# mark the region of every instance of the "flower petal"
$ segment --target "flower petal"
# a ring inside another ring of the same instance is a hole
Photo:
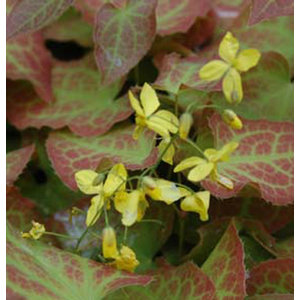
[[[180,206],[183,211],[194,212],[198,213],[202,221],[207,221],[208,219],[208,211],[210,199],[210,193],[207,191],[202,191],[204,192],[199,192],[193,195],[187,197],[182,201]]]
[[[134,97],[133,93],[129,90],[128,94],[129,96],[130,102],[132,107],[138,115],[143,116],[145,115],[143,110],[141,106],[140,105],[139,101]]]
[[[95,196],[91,199],[91,204],[87,212],[86,220],[86,224],[88,227],[93,225],[96,223],[99,218],[101,214],[101,210],[104,204],[104,197],[100,194]]]
[[[233,68],[231,68],[225,76],[222,83],[223,88],[223,92],[226,98],[229,103],[238,103],[242,101],[243,95],[242,84],[241,77],[237,70]]]
[[[157,110],[160,105],[160,103],[157,96],[155,91],[149,84],[145,83],[142,89],[140,96],[142,105],[144,109],[146,117],[150,116],[152,114]]]
[[[100,188],[101,184],[97,185],[93,185],[94,180],[98,177],[99,174],[96,172],[92,170],[81,170],[75,173],[75,180],[79,189],[84,193],[89,195],[96,194],[100,192]]]
[[[239,41],[233,36],[231,32],[227,32],[225,36],[223,38],[220,44],[219,49],[219,56],[227,62],[231,64],[233,62],[237,55],[237,53],[239,49]]]
[[[200,79],[206,81],[215,81],[220,79],[225,73],[230,66],[225,62],[221,60],[214,60],[206,64],[200,69],[199,74]]]
[[[164,154],[162,158],[163,161],[171,165],[173,165],[173,158],[175,154],[175,148],[173,144],[171,144],[168,148]],[[159,153],[161,154],[166,150],[164,149],[168,146],[169,142],[167,139],[163,139],[158,146]]]
[[[103,234],[102,249],[103,257],[108,258],[117,258],[119,255],[117,248],[117,242],[115,230],[111,227],[107,227],[103,229]]]
[[[113,166],[108,175],[106,180],[104,184],[103,190],[106,197],[109,197],[113,195],[116,191],[120,191],[125,190],[127,177],[127,173],[126,169],[123,164],[120,163]]]
[[[137,125],[136,126],[134,130],[133,135],[132,134],[133,139],[138,140],[138,139],[143,131],[144,127]]]
[[[159,124],[164,127],[169,131],[173,133],[175,133],[178,131],[179,125],[179,121],[177,117],[172,113],[170,111],[164,110],[160,110],[157,112],[148,119]]]
[[[159,123],[156,122],[152,120],[147,120],[146,123],[147,127],[151,130],[152,130],[161,136],[165,138],[169,138],[170,136],[169,131],[163,126]]]
[[[181,171],[192,167],[198,164],[204,163],[207,161],[199,157],[193,156],[194,157],[190,157],[186,159],[185,159],[182,161],[175,167],[174,172],[176,173]]]
[[[242,50],[238,55],[234,63],[234,67],[241,72],[243,72],[247,71],[251,68],[257,65],[258,62],[261,56],[260,52],[256,49],[245,49],[247,50]]]
[[[129,272],[133,272],[135,268],[139,265],[139,261],[136,258],[136,256],[134,252],[131,248],[128,247],[123,245],[120,251],[120,254],[112,264],[112,265],[116,266],[116,268],[120,270],[124,270]]]
[[[198,182],[206,178],[211,172],[214,167],[214,164],[210,162],[207,162],[200,164],[195,167],[189,172],[188,176],[188,180],[192,181],[193,182]]]

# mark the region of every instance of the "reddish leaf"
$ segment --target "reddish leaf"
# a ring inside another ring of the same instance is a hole
[[[8,186],[13,185],[14,181],[18,180],[17,179],[24,169],[29,161],[34,151],[34,145],[31,145],[26,147],[10,152],[6,155],[6,183]]]
[[[283,294],[288,293],[292,294],[294,289],[293,285],[294,277],[294,263],[293,259],[285,258],[287,259],[278,259],[266,261],[261,263],[257,266],[250,270],[247,281],[247,291],[248,295],[263,294],[281,293]]]
[[[26,33],[30,31],[35,31],[41,28],[50,23],[60,16],[71,4],[74,0],[45,0],[41,1],[31,0],[24,0],[16,3],[10,12],[7,17],[7,29],[6,34],[8,39],[20,33]]]
[[[74,2],[74,6],[79,10],[80,10],[82,14],[84,19],[89,23],[93,25],[94,23],[95,13],[96,15],[97,11],[107,2],[104,0],[75,0]]]
[[[119,81],[110,86],[104,86],[100,84],[101,77],[93,61],[93,57],[89,56],[82,60],[69,63],[57,63],[53,71],[52,81],[56,100],[54,103],[48,104],[41,102],[31,89],[21,84],[17,90],[14,86],[8,97],[11,101],[8,102],[7,116],[11,123],[20,129],[31,127],[39,128],[46,126],[56,129],[68,126],[75,133],[82,136],[93,136],[105,133],[117,122],[125,119],[133,112],[126,98],[121,98],[115,102],[114,99],[119,91],[121,82]]]
[[[264,20],[280,16],[291,15],[293,15],[294,11],[294,0],[252,0],[252,8],[250,17],[249,21],[249,25],[253,25]]]
[[[180,54],[174,53],[167,55],[160,61],[156,63],[159,69],[159,75],[154,84],[159,89],[165,90],[176,94],[179,90],[181,85],[192,87],[199,90],[208,89],[220,90],[220,86],[215,84],[200,83],[199,75],[198,74],[200,69],[204,64],[208,62],[209,58],[204,55],[200,57],[198,56],[192,56],[184,58],[180,58]]]
[[[290,237],[280,241],[276,244],[276,256],[279,257],[288,257],[293,258],[294,256],[294,237]]]
[[[104,136],[92,137],[79,137],[68,132],[61,131],[51,133],[46,144],[48,154],[54,168],[59,176],[66,185],[73,189],[76,189],[76,184],[74,178],[74,173],[79,170],[84,169],[96,169],[102,158],[109,158],[114,162],[123,162],[127,168],[134,170],[148,167],[154,163],[157,155],[157,151],[153,150],[154,142],[153,135],[148,133],[143,135],[138,141],[133,140],[132,135],[133,131],[133,127],[124,126],[114,129]]]
[[[155,31],[156,27],[155,16],[156,0],[141,1],[137,0],[128,0],[124,6],[117,8],[111,4],[104,4],[97,14],[95,24],[94,40],[96,45],[95,54],[96,60],[99,68],[103,74],[103,82],[110,83],[124,75],[141,60],[150,48],[155,36]]]
[[[44,299],[102,299],[108,294],[119,288],[132,285],[146,285],[152,280],[152,276],[145,276],[132,274],[125,272],[121,272],[106,265],[98,263],[38,242],[36,241],[26,241],[15,234],[9,226],[8,230],[7,251],[7,286],[11,291],[31,300]]]
[[[32,83],[42,100],[48,102],[52,101],[53,97],[51,83],[51,57],[44,45],[44,40],[41,32],[36,32],[31,34],[26,35],[15,38],[7,42],[7,49],[6,53],[7,57],[6,63],[7,77],[14,80],[28,80]]]
[[[239,147],[231,156],[230,160],[219,164],[219,172],[224,175],[234,180],[235,186],[232,191],[222,187],[218,184],[212,182],[208,180],[204,181],[204,186],[208,189],[215,195],[222,198],[227,198],[236,194],[242,187],[251,182],[259,187],[261,192],[262,198],[276,205],[285,205],[293,203],[293,141],[294,137],[293,132],[293,124],[288,122],[250,121],[243,120],[244,125],[242,130],[236,131],[230,128],[223,122],[219,116],[215,114],[210,120],[210,126],[213,132],[215,139],[215,147],[218,148],[232,140],[239,142]]]
[[[294,300],[294,295],[290,294],[266,294],[262,295],[256,295],[248,297],[247,296],[247,300]]]
[[[147,300],[154,299],[171,299],[170,296],[174,299],[201,299],[206,300],[215,299],[215,287],[211,281],[200,268],[191,262],[186,263],[176,267],[167,264],[163,259],[159,261],[160,266],[157,270],[150,273],[150,274],[155,276],[155,280],[146,287],[129,287],[123,290],[118,291],[107,297],[107,300],[115,300],[122,299],[124,294],[128,295],[132,299],[143,299]]]
[[[157,33],[163,36],[172,34],[178,32],[186,32],[191,26],[194,22],[197,16],[204,16],[208,11],[210,6],[208,1],[206,0],[158,0],[157,11],[156,9],[157,21]]]
[[[233,222],[231,222],[218,244],[209,257],[202,266],[202,269],[210,278],[215,284],[217,297],[219,299],[244,299],[245,295],[246,295],[245,278],[244,255],[242,242],[239,238],[237,230]]]

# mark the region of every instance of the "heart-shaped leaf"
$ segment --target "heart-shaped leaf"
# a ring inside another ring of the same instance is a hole
[[[59,131],[51,133],[46,144],[48,154],[54,168],[63,182],[72,189],[77,189],[74,177],[75,172],[84,169],[96,169],[102,158],[109,158],[115,163],[120,162],[124,163],[128,169],[138,169],[145,168],[155,163],[157,151],[153,149],[155,141],[153,135],[149,133],[142,135],[137,142],[132,138],[133,126],[123,126],[114,129],[107,134],[102,136],[92,137],[79,137],[68,132],[64,131]]]
[[[112,82],[124,75],[141,60],[150,48],[155,36],[156,30],[155,12],[156,6],[156,0],[141,1],[137,0],[128,0],[125,4],[118,8],[111,4],[107,4],[103,5],[96,15],[95,26],[94,39],[96,46],[95,51],[95,55],[98,67],[103,75],[103,81],[107,84]]]
[[[74,6],[81,12],[85,21],[86,21],[93,26],[94,22],[95,15],[100,8],[106,3],[106,0],[75,0],[74,2]]]

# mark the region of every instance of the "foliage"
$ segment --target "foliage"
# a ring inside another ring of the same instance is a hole
[[[294,180],[293,175],[293,103],[294,99],[293,1],[253,0],[44,0],[7,0],[7,202],[7,299],[177,299],[293,299],[293,261],[294,248],[293,225]]]

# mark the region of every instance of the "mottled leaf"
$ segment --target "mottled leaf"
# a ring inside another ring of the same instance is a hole
[[[137,0],[129,0],[122,7],[117,8],[112,4],[107,4],[103,5],[96,15],[94,39],[96,45],[95,54],[96,60],[99,68],[103,74],[103,82],[110,83],[124,75],[141,60],[150,48],[155,36],[156,26],[155,18],[156,0],[141,1]]]
[[[194,22],[197,16],[205,16],[210,7],[208,1],[206,0],[158,0],[157,11],[156,9],[157,21],[157,33],[163,36],[172,34],[178,32],[186,32],[191,26]]]
[[[181,85],[183,85],[197,89],[201,90],[209,88],[211,89],[220,90],[220,86],[215,83],[210,84],[202,82],[201,84],[198,73],[200,69],[209,59],[205,56],[192,56],[184,58],[181,58],[179,54],[173,53],[165,56],[162,60],[157,63],[159,70],[159,75],[154,84],[156,88],[170,92],[175,93],[179,91]]]
[[[291,237],[287,238],[277,242],[276,247],[277,258],[278,257],[288,257],[293,258],[294,256],[294,237]]]
[[[41,243],[37,241],[29,241],[21,239],[9,226],[7,240],[7,286],[13,292],[31,300],[38,300],[43,299],[48,300],[59,299],[63,300],[78,299],[102,299],[109,293],[119,288],[130,285],[146,285],[152,280],[151,276],[136,275],[118,271],[108,266],[75,255]]]
[[[291,15],[293,15],[294,11],[294,0],[252,0],[252,6],[251,13],[249,21],[249,25],[253,25],[264,20],[280,16]]]
[[[248,295],[263,294],[270,294],[274,293],[285,294],[293,293],[294,289],[294,269],[294,263],[293,259],[285,258],[287,259],[278,259],[266,261],[261,263],[250,270],[247,281],[247,291]]]
[[[104,4],[108,1],[104,0],[75,0],[74,2],[74,6],[81,12],[85,21],[86,21],[93,26],[94,22],[95,15],[97,12],[102,6]]]
[[[122,299],[122,296],[127,295],[132,299],[143,299],[147,300],[154,299],[184,299],[188,300],[197,299],[215,299],[215,287],[211,281],[200,268],[191,262],[186,263],[176,267],[174,267],[161,260],[160,262],[160,266],[157,270],[150,273],[150,274],[154,275],[154,281],[146,287],[129,287],[114,293],[106,298],[108,300],[115,300]]]
[[[219,115],[214,115],[210,120],[210,126],[213,132],[215,139],[215,147],[219,149],[223,145],[233,140],[239,142],[239,148],[232,153],[230,160],[219,164],[219,173],[233,179],[235,186],[233,190],[229,190],[209,180],[207,180],[202,184],[215,195],[222,198],[228,198],[237,193],[244,186],[248,183],[253,183],[259,187],[263,199],[276,205],[285,205],[293,203],[293,141],[294,137],[293,130],[293,124],[288,122],[250,121],[243,120],[243,130],[235,131],[222,121]]]
[[[50,53],[46,50],[42,33],[38,31],[34,33],[14,38],[7,42],[6,53],[6,76],[11,79],[16,80],[22,79],[30,81],[33,85],[37,93],[43,101],[49,102],[53,100],[53,97],[51,83],[51,68],[52,66]]]
[[[74,0],[46,0],[42,1],[30,0],[24,0],[16,3],[10,12],[7,17],[7,29],[6,34],[8,39],[20,33],[26,33],[30,31],[35,31],[41,28],[50,23],[60,16],[71,4]]]
[[[218,299],[244,299],[246,294],[245,279],[245,273],[243,247],[242,243],[238,235],[238,233],[233,222],[231,222],[225,232],[218,244],[204,264],[203,263],[202,269],[214,283],[216,288],[216,294]]]
[[[259,120],[261,119],[273,121],[292,121],[294,114],[293,110],[294,102],[294,85],[291,81],[290,75],[290,71],[288,63],[284,57],[278,53],[273,52],[263,53],[261,60],[259,62],[257,67],[242,75],[244,95],[242,102],[233,109],[238,115],[247,119]],[[217,93],[211,97],[216,105],[221,113],[224,109],[232,109],[232,106],[225,99],[222,93]]]
[[[100,84],[101,77],[93,61],[93,56],[88,56],[83,60],[67,63],[56,63],[53,72],[52,80],[54,92],[56,99],[55,103],[47,104],[41,101],[34,93],[31,89],[21,84],[19,89],[13,88],[8,96],[9,99],[7,111],[7,116],[10,122],[19,129],[30,127],[40,128],[46,126],[56,129],[68,126],[75,133],[82,136],[93,136],[105,133],[117,122],[127,118],[132,112],[127,100],[125,97],[119,99],[115,101],[114,100],[120,88],[121,82],[117,82],[110,86],[104,86]]]
[[[31,145],[26,147],[10,152],[6,155],[6,183],[8,186],[13,185],[14,181],[15,182],[26,166],[32,155],[34,151],[34,145]]]
[[[247,297],[246,300],[294,300],[294,295],[292,294],[265,294],[263,295],[256,295]]]
[[[84,169],[96,169],[102,158],[110,158],[115,162],[121,162],[125,164],[127,168],[134,170],[148,167],[154,163],[157,155],[157,151],[153,150],[154,144],[153,134],[144,134],[137,142],[132,138],[133,126],[122,126],[111,131],[106,135],[94,137],[79,137],[68,132],[60,131],[51,133],[47,142],[47,151],[52,164],[58,175],[66,185],[73,189],[76,189],[76,184],[74,178],[74,173],[79,170]]]

